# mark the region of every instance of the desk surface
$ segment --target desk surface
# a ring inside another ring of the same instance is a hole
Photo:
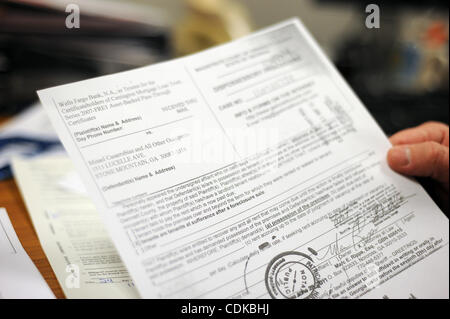
[[[14,228],[22,245],[50,287],[57,298],[64,298],[64,294],[59,284],[39,241],[18,188],[13,179],[11,179],[4,181],[0,181],[0,207],[6,208]],[[6,120],[5,118],[0,118],[0,124]]]

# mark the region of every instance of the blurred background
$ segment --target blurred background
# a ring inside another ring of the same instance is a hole
[[[448,72],[449,68],[448,41],[449,25],[447,1],[374,1],[380,8],[380,29],[368,29],[365,24],[367,2],[355,0],[346,1],[314,0],[85,0],[0,0],[0,122],[8,120],[37,101],[36,90],[52,86],[147,65],[198,51],[234,39],[261,28],[295,16],[300,18],[388,135],[404,128],[416,125],[428,120],[435,120],[448,123]],[[67,28],[65,22],[68,15],[65,11],[68,4],[76,4],[80,9],[80,28]]]

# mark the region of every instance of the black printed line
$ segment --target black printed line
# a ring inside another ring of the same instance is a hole
[[[274,76],[269,77],[257,82],[242,88],[238,90],[232,92],[227,95],[229,97],[234,95],[238,93],[252,88],[261,84],[275,79],[281,77],[286,76],[286,72],[282,72],[281,74],[278,74]],[[288,72],[293,72],[304,67],[305,66],[301,65],[300,66],[293,68]],[[303,79],[303,80],[309,77],[315,76],[312,73],[311,75],[305,76]],[[286,66],[292,66],[290,64]]]
[[[172,240],[161,245],[163,247],[175,242],[179,241],[185,238],[196,234],[204,230],[209,229],[214,226],[244,213],[254,208],[272,200],[278,197],[319,176],[343,164],[368,152],[368,149],[343,161],[321,172],[286,190],[270,198],[251,207],[225,219],[203,228],[199,230],[194,233],[190,233]],[[174,250],[201,239],[211,235],[231,226],[232,225],[238,223],[243,220],[240,220],[237,222],[229,225],[225,227],[201,237],[171,249],[168,251]],[[263,209],[264,210],[268,209],[280,203],[278,202],[268,207]],[[331,176],[337,173],[349,168],[351,166],[348,166],[332,175]],[[262,210],[252,215],[248,216],[247,218],[251,217],[261,212]],[[295,196],[297,194],[302,191],[299,191],[289,197]],[[167,251],[154,256],[154,257],[158,256],[167,252]],[[323,179],[329,178],[330,176],[328,176]],[[318,183],[323,180],[322,178]],[[314,184],[310,186],[309,187],[313,186]]]
[[[134,132],[118,136],[114,137],[101,141],[86,145],[85,145],[79,148],[86,148],[113,140],[124,137],[128,136],[147,131],[166,126],[182,121],[192,118],[194,116],[190,115],[192,116],[187,116],[183,118],[168,122],[158,125],[148,128],[144,129]]]
[[[14,254],[17,254],[17,251],[6,231],[6,230],[0,218],[0,224],[7,239],[13,250]],[[6,215],[6,212],[5,213]]]
[[[213,111],[210,105],[206,99],[203,93],[200,89],[196,82],[187,68],[185,66],[185,69],[190,78],[197,90],[201,96],[205,104],[208,108],[215,119],[217,123],[228,140],[234,151],[238,157],[241,157],[237,150],[235,146],[226,132],[224,128]]]
[[[227,254],[215,259],[200,266],[194,268],[190,270],[176,276],[169,279],[165,279],[164,282],[160,283],[157,283],[156,286],[161,286],[180,277],[184,276],[195,271],[208,265],[226,257],[232,254],[245,248],[245,246],[243,246]]]
[[[299,248],[330,232],[337,229],[337,227],[335,227],[315,237],[307,242],[303,243],[303,244],[292,249],[291,250],[295,251]],[[412,214],[415,211],[412,211],[408,213],[397,219],[391,223],[379,229],[376,233],[377,233],[390,226],[391,226],[396,223],[400,220]],[[257,266],[252,270],[249,273],[253,272],[262,268],[268,265],[268,263],[264,263],[264,264]],[[337,257],[334,255],[329,258],[325,260],[321,260],[321,262],[317,265],[320,265],[330,260],[331,259]],[[256,282],[251,286],[253,286],[263,283],[264,281],[265,280],[260,280]],[[228,298],[240,293],[244,290],[240,290],[227,297]],[[237,280],[241,278],[243,276],[240,276],[227,283],[227,284]],[[329,246],[329,244],[317,250],[320,251]],[[351,234],[348,234],[340,238],[344,238]],[[299,260],[302,260],[306,257],[301,257],[303,258]]]

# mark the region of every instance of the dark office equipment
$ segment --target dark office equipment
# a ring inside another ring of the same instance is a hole
[[[0,115],[13,115],[37,99],[36,90],[102,75],[121,71],[154,63],[170,57],[169,32],[167,28],[104,17],[84,15],[81,10],[82,27],[78,29],[69,29],[64,25],[67,13],[55,9],[38,6],[19,4],[11,1],[0,4]]]

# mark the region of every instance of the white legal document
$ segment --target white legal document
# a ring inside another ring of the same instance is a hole
[[[133,282],[130,277],[106,231],[97,211],[90,198],[85,195],[75,192],[71,192],[60,185],[60,181],[74,171],[73,164],[67,156],[48,156],[29,159],[14,158],[12,162],[14,175],[26,204],[30,216],[44,251],[60,284],[67,298],[135,298],[139,297]]]
[[[23,248],[18,238],[10,221],[7,213],[4,208],[0,208],[0,299],[55,299],[54,295],[41,275]]]
[[[448,220],[416,182],[392,172],[384,160],[391,144],[364,107],[298,20],[289,20],[236,41],[176,60],[130,71],[39,91],[39,96],[97,207],[123,260],[131,274],[143,298],[370,298],[448,297]]]

